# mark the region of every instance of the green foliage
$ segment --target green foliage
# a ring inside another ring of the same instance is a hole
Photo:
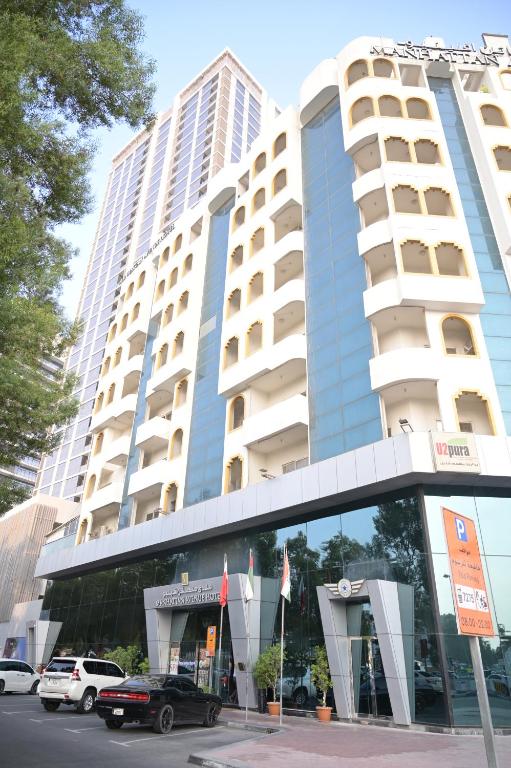
[[[311,678],[316,688],[322,692],[322,706],[326,707],[326,698],[328,689],[332,686],[326,648],[323,646],[316,646],[314,650],[315,659],[311,667]]]
[[[259,656],[254,666],[253,672],[258,688],[263,689],[271,688],[273,691],[273,699],[275,702],[275,693],[280,676],[281,662],[281,650],[279,645],[273,645],[266,648]],[[284,650],[284,662],[287,655]]]
[[[69,276],[68,264],[74,250],[54,232],[61,223],[78,221],[90,208],[90,195],[86,177],[94,150],[87,133],[98,126],[109,127],[122,118],[134,128],[149,122],[153,88],[149,81],[154,67],[137,49],[142,39],[142,23],[139,14],[125,7],[124,0],[75,0],[35,3],[28,0],[3,0],[0,6],[0,230],[0,448],[0,464],[14,465],[22,456],[52,451],[56,440],[48,435],[50,425],[62,426],[77,411],[72,396],[74,379],[62,377],[50,383],[39,373],[39,363],[42,357],[60,356],[76,337],[78,329],[66,322],[58,302],[62,281]],[[20,490],[6,483],[0,487],[0,515],[20,499]]]
[[[126,647],[119,646],[113,651],[105,653],[103,658],[114,662],[129,675],[149,672],[149,662],[147,658],[141,659],[140,649],[137,646],[131,645]]]

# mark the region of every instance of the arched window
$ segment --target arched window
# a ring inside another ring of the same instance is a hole
[[[401,245],[401,249],[403,269],[406,272],[426,274],[432,274],[433,271],[428,247],[423,243],[419,241],[409,240]]]
[[[91,475],[87,482],[87,484],[85,494],[85,499],[89,499],[93,493],[95,488],[96,480],[96,475],[92,474],[94,475]]]
[[[442,189],[432,187],[425,190],[424,195],[427,213],[430,215],[453,216],[453,210],[451,200],[449,193]]]
[[[170,289],[176,285],[178,278],[178,271],[177,267],[172,270],[172,271],[169,277],[168,286],[169,290]]]
[[[111,359],[112,358],[108,357],[104,360],[102,368],[102,375],[103,375],[107,374],[110,368]]]
[[[122,355],[122,347],[119,347],[116,351],[113,361],[113,367],[115,367],[120,363]]]
[[[174,340],[173,349],[173,357],[177,356],[183,352],[184,340],[184,332],[180,331],[176,336]]]
[[[231,272],[238,268],[243,262],[243,246],[239,245],[234,250],[231,254],[230,259],[230,270]]]
[[[406,106],[408,117],[412,119],[431,119],[431,114],[429,106],[427,102],[422,99],[415,98],[411,98],[406,100]]]
[[[242,461],[239,457],[235,457],[229,462],[227,469],[227,475],[226,490],[229,492],[240,490],[242,486]]]
[[[227,300],[227,317],[230,317],[237,313],[240,309],[241,303],[241,289],[235,289],[230,295]]]
[[[230,413],[230,429],[233,430],[238,428],[242,426],[244,421],[245,403],[243,396],[237,396],[231,404]]]
[[[441,161],[438,146],[433,141],[426,139],[421,139],[414,142],[415,153],[418,163],[433,164],[439,164]]]
[[[131,322],[133,322],[138,319],[140,311],[140,303],[138,303],[134,305],[132,312]]]
[[[95,413],[99,412],[103,405],[104,397],[104,393],[102,392],[100,393],[99,393],[96,400],[95,409]]]
[[[410,185],[398,185],[393,190],[393,195],[395,211],[399,213],[410,213],[421,214],[421,209],[418,191]]]
[[[156,294],[156,300],[158,300],[163,297],[165,290],[165,280],[161,280],[158,285],[157,287]]]
[[[263,272],[258,272],[254,274],[250,281],[249,288],[249,302],[253,301],[263,294],[264,285],[263,280]]]
[[[137,288],[139,289],[144,285],[145,281],[146,274],[144,270],[143,272],[140,273],[137,284]]]
[[[287,173],[286,169],[281,169],[276,175],[273,180],[272,186],[273,190],[273,196],[274,196],[287,186]]]
[[[111,404],[114,398],[115,392],[115,385],[113,382],[109,387],[106,401],[106,405],[107,405]]]
[[[493,149],[496,162],[499,170],[504,171],[511,171],[511,147],[505,146],[498,146]]]
[[[374,106],[371,98],[367,97],[363,97],[355,101],[351,109],[351,124],[354,125],[367,118],[374,115]]]
[[[161,347],[158,353],[157,362],[157,369],[161,368],[162,366],[166,364],[168,356],[168,344],[164,343]]]
[[[177,486],[175,483],[171,483],[166,486],[164,493],[163,502],[163,512],[166,514],[172,513],[176,511],[177,493]]]
[[[167,263],[169,259],[170,251],[169,247],[166,247],[161,255],[159,263],[159,267],[161,268],[163,266]]]
[[[163,314],[162,323],[163,327],[167,325],[172,321],[173,317],[174,306],[171,302],[167,307]]]
[[[259,154],[254,163],[254,171],[253,175],[255,176],[264,170],[266,166],[266,154],[267,153],[263,152]]]
[[[251,325],[247,332],[247,355],[250,355],[261,349],[262,345],[263,327],[261,322],[257,321]]]
[[[411,158],[409,145],[407,141],[398,137],[390,137],[385,140],[385,149],[387,161],[394,162],[411,162]]]
[[[191,272],[193,264],[193,255],[189,254],[186,258],[183,265],[183,275],[185,275]]]
[[[111,327],[109,333],[108,339],[109,341],[113,340],[116,335],[117,331],[117,325],[115,322]]]
[[[461,317],[457,316],[448,316],[442,322],[442,331],[446,355],[452,355],[476,356],[476,351],[472,331],[469,323]]]
[[[126,292],[126,300],[129,300],[133,294],[134,288],[134,284],[132,281],[129,286]]]
[[[104,438],[104,434],[105,433],[101,432],[96,435],[94,446],[94,455],[96,455],[100,453],[102,449]]]
[[[372,61],[374,77],[395,78],[395,73],[393,63],[387,59],[383,59],[379,58]]]
[[[181,296],[179,300],[178,310],[178,314],[180,314],[186,310],[188,306],[189,292],[185,291]]]
[[[287,145],[287,137],[285,132],[282,132],[276,139],[273,146],[273,158],[275,158],[285,150]]]
[[[496,126],[507,127],[506,119],[502,110],[497,105],[485,104],[480,107],[481,114],[484,124],[490,126]]]
[[[500,77],[502,84],[503,88],[506,90],[511,90],[511,70],[504,70],[500,72]]]
[[[182,246],[182,234],[179,234],[176,239],[174,245],[174,254],[178,252]]]
[[[368,66],[366,60],[357,60],[350,65],[347,71],[346,78],[348,87],[359,80],[369,76]]]
[[[120,332],[124,331],[126,329],[128,322],[128,314],[126,313],[123,317],[121,321],[120,328]]]
[[[240,206],[237,210],[234,215],[233,222],[233,229],[237,228],[243,224],[245,220],[245,206]]]
[[[180,407],[186,403],[187,395],[188,383],[187,379],[182,379],[176,386],[176,391],[174,401],[174,407]]]
[[[183,429],[179,429],[174,432],[171,440],[170,453],[170,460],[181,456],[182,451],[183,435]]]
[[[439,274],[441,275],[464,276],[468,276],[463,249],[454,244],[445,242],[438,244],[435,248],[435,252]]]
[[[260,188],[255,194],[253,198],[252,206],[252,210],[254,213],[262,208],[265,204],[265,188]]]
[[[494,431],[489,408],[488,401],[477,392],[469,391],[463,391],[455,398],[457,418],[459,425],[459,431],[487,435],[493,435]]]
[[[379,112],[380,116],[397,117],[402,117],[402,109],[400,101],[396,97],[388,95],[382,95],[378,100],[378,104]]]
[[[251,240],[251,256],[253,256],[257,253],[264,247],[265,237],[264,228],[260,226],[253,234]]]
[[[239,346],[238,337],[232,337],[227,341],[225,348],[224,363],[224,367],[226,368],[238,362]]]

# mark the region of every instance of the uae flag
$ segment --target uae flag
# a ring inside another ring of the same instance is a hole
[[[224,568],[221,587],[219,602],[222,607],[226,607],[228,600],[228,578],[227,561],[227,557],[224,553]]]
[[[247,576],[246,586],[245,593],[245,600],[248,601],[254,598],[254,584],[253,563],[253,559],[252,548],[249,551],[249,566]]]
[[[287,544],[284,548],[284,558],[281,590],[281,594],[286,600],[290,602],[291,585],[290,582],[290,573],[288,556],[287,549]]]

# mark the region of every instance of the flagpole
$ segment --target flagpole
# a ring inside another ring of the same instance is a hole
[[[223,615],[224,607],[222,604],[221,608],[220,625],[219,639],[218,660],[217,683],[217,693],[220,697],[220,681],[221,659],[222,646],[223,626]]]
[[[284,616],[285,598],[286,597],[282,596],[282,604],[281,627],[281,642],[280,665],[280,711],[279,724],[282,725],[282,718],[283,696],[283,673],[284,639]]]
[[[245,700],[246,698],[245,707],[245,721],[248,722],[248,681],[249,671],[250,649],[250,605],[251,601],[249,600],[247,603],[247,622],[248,626],[247,637],[247,655],[245,671]]]

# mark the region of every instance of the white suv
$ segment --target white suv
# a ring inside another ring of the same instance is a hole
[[[110,661],[90,658],[72,657],[57,657],[52,659],[42,675],[38,691],[42,704],[47,711],[55,711],[61,703],[75,706],[78,713],[82,714],[90,712],[94,707],[96,696],[100,689],[107,686],[118,685],[126,676],[119,666]]]
[[[0,694],[10,692],[21,692],[35,694],[39,685],[40,677],[26,662],[13,659],[0,659]]]

